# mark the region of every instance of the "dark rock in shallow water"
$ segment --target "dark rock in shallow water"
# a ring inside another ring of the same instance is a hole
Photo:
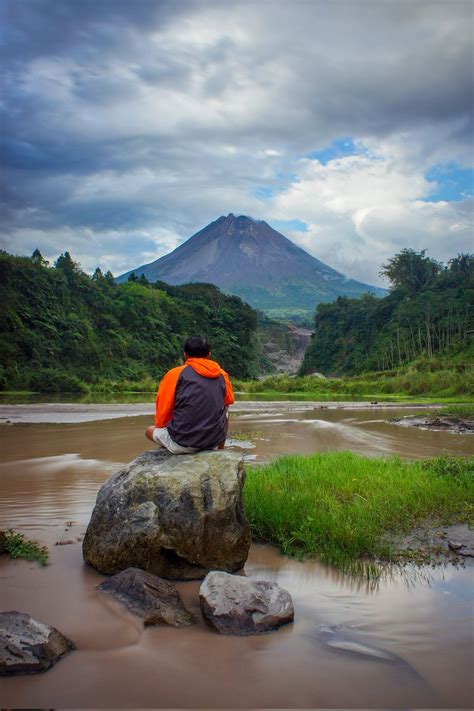
[[[134,568],[130,568],[115,575],[97,586],[99,590],[110,594],[126,607],[129,611],[143,619],[145,625],[153,625],[161,623],[177,627],[192,624],[193,620],[191,615],[185,608],[173,583],[141,570]]]
[[[84,560],[102,573],[113,574],[130,567],[136,567],[168,579],[194,579],[204,577],[209,570],[217,569],[233,572],[242,568],[247,558],[250,542],[250,530],[242,507],[242,491],[244,480],[244,469],[241,455],[224,450],[200,452],[192,455],[173,456],[163,451],[150,451],[144,453],[108,480],[101,488],[83,543]]]
[[[460,555],[464,557],[474,557],[474,542],[471,535],[470,539],[462,540],[460,541],[448,540],[448,545],[450,549],[456,552],[456,554]]]
[[[14,611],[0,613],[0,675],[32,674],[45,671],[55,664],[65,654],[74,648],[73,644],[56,629],[33,619],[27,614]]]
[[[437,431],[445,431],[462,434],[474,434],[474,421],[455,416],[437,415],[411,415],[393,419],[392,422],[405,427],[417,427],[423,429],[429,429]]]
[[[294,620],[294,609],[290,594],[275,583],[259,580],[252,580],[245,577],[230,575],[226,573],[216,571],[208,574],[200,587],[200,601],[202,614],[208,624],[222,634],[248,635],[271,631]]]

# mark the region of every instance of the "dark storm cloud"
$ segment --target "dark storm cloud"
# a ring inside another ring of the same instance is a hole
[[[123,255],[127,236],[139,229],[145,233],[136,244],[138,264],[150,250],[150,234],[163,249],[225,211],[248,211],[266,218],[311,220],[311,214],[282,214],[282,203],[255,196],[283,193],[302,171],[298,159],[346,135],[364,143],[366,150],[396,162],[401,176],[424,172],[433,164],[468,160],[472,127],[472,3],[411,2],[354,0],[350,2],[234,2],[167,0],[9,0],[3,3],[2,55],[4,68],[2,114],[3,135],[3,244],[16,240],[18,252],[32,249],[44,230],[71,236],[71,230],[91,230],[96,236],[87,246],[99,260],[109,256],[109,238],[100,235],[112,230]],[[413,200],[423,188],[422,180],[413,180]],[[359,225],[354,206],[348,220]],[[327,216],[328,235],[332,224]]]
[[[186,11],[189,4],[186,0],[140,0],[133,2],[125,0],[4,0],[1,15],[3,29],[2,36],[2,57],[15,61],[23,61],[47,54],[66,54],[78,52],[88,57],[99,56],[104,50],[123,47],[127,35],[131,28],[144,32],[163,25],[172,18]]]

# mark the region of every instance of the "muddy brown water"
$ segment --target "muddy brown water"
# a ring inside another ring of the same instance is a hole
[[[12,526],[50,546],[50,564],[44,568],[25,561],[0,558],[0,605],[3,610],[18,609],[57,627],[76,643],[76,650],[43,675],[0,679],[0,700],[5,708],[471,708],[473,700],[471,665],[473,660],[472,615],[473,567],[413,568],[393,572],[376,584],[366,584],[312,561],[300,562],[283,557],[273,547],[253,545],[244,574],[275,581],[291,592],[295,606],[295,623],[270,634],[254,637],[222,637],[206,627],[199,614],[198,582],[178,583],[179,591],[197,621],[193,627],[176,630],[163,627],[143,628],[139,621],[95,588],[105,578],[82,563],[81,542],[100,485],[121,464],[148,447],[142,437],[149,418],[138,413],[133,417],[81,422],[1,426],[2,463],[0,467],[0,528]],[[409,457],[432,456],[442,453],[474,454],[473,436],[402,428],[385,420],[406,413],[401,409],[321,409],[314,403],[240,403],[231,423],[231,434],[256,436],[254,448],[241,451],[259,462],[282,453],[345,449],[376,455],[394,453]],[[76,541],[68,545],[54,546],[60,540]],[[51,405],[52,418],[62,419]],[[89,417],[101,416],[98,408]]]

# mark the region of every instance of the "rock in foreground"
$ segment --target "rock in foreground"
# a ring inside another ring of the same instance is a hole
[[[290,594],[275,583],[266,581],[252,580],[245,577],[230,575],[226,573],[216,571],[208,574],[200,587],[200,601],[202,614],[208,624],[222,634],[248,635],[271,631],[294,620],[294,609]]]
[[[74,648],[73,644],[56,629],[33,619],[27,614],[14,611],[0,613],[0,675],[31,674],[45,671],[54,665],[65,654]]]
[[[224,450],[177,456],[158,450],[144,453],[108,480],[101,488],[83,543],[84,560],[102,573],[113,574],[130,567],[136,567],[167,579],[194,579],[204,577],[209,570],[215,569],[233,572],[242,568],[247,558],[250,542],[250,530],[242,507],[242,491],[244,480],[243,462],[240,455]]]
[[[145,625],[153,625],[161,623],[177,627],[191,624],[193,620],[192,616],[185,608],[173,583],[141,570],[134,568],[130,568],[113,576],[97,586],[99,590],[112,595],[131,612],[141,618]]]

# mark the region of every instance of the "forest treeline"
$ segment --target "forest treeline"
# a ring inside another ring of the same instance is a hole
[[[395,369],[418,358],[446,354],[455,354],[466,350],[472,337],[474,293],[474,255],[460,254],[445,265],[426,256],[425,251],[419,252],[405,248],[382,267],[381,272],[391,283],[389,294],[381,299],[368,294],[358,298],[339,297],[335,302],[318,305],[315,318],[315,332],[308,348],[300,371],[302,375],[317,371],[326,374],[356,374],[372,371],[386,371]]]
[[[50,267],[38,250],[31,257],[18,257],[0,251],[0,388],[4,390],[67,391],[82,391],[89,385],[96,387],[130,386],[139,381],[148,381],[151,388],[168,369],[181,363],[183,341],[186,336],[196,333],[206,334],[211,340],[214,358],[234,377],[249,378],[255,374],[257,356],[255,346],[256,312],[238,297],[225,295],[211,284],[190,284],[182,286],[170,286],[161,282],[150,284],[143,278],[133,278],[125,284],[117,284],[111,272],[104,274],[98,268],[92,277],[83,272],[67,251]]]

